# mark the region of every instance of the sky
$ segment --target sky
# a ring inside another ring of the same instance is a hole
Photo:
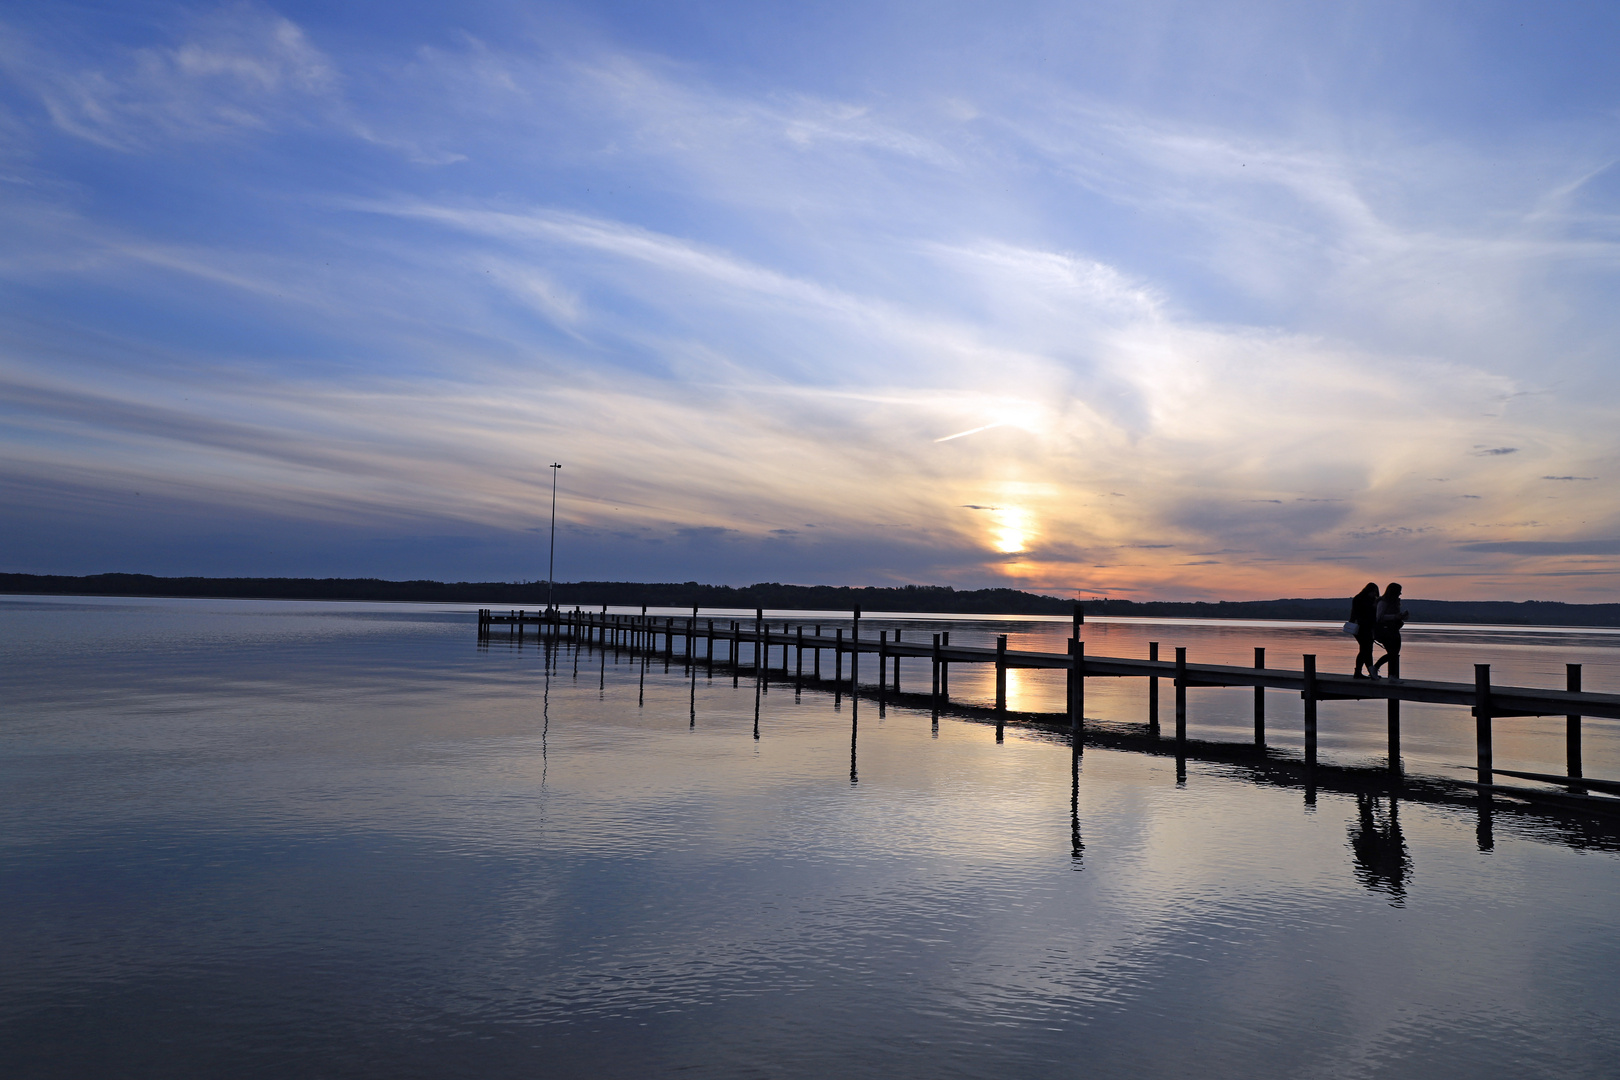
[[[1402,580],[1409,596],[1448,599],[1620,600],[1620,168],[1620,5],[1593,3],[845,2],[93,4],[12,0],[0,21],[0,571],[545,580],[556,478],[556,579],[1010,586],[1065,596],[1192,600],[1349,595],[1367,580]]]

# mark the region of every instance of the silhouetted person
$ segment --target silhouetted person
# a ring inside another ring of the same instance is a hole
[[[1402,586],[1398,583],[1390,583],[1377,603],[1375,641],[1385,649],[1385,654],[1378,658],[1371,671],[1371,677],[1378,678],[1379,669],[1393,657],[1398,658],[1402,645],[1401,629],[1409,616],[1409,612],[1401,608]]]
[[[1354,634],[1358,649],[1355,661],[1354,678],[1366,678],[1364,667],[1370,672],[1374,668],[1373,647],[1375,637],[1379,589],[1376,583],[1370,582],[1352,599],[1349,620],[1356,628]]]

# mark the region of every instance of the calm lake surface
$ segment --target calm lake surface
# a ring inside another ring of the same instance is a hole
[[[946,715],[935,729],[925,708],[805,689],[595,651],[477,643],[472,610],[437,606],[9,597],[0,599],[0,1050],[5,1076],[696,1077],[1614,1077],[1620,1056],[1620,829],[1542,813],[1404,795],[1370,781],[1386,764],[1382,703],[1323,702],[1320,755],[1347,779],[1312,790],[1243,763],[1135,749],[1104,736],[1141,731],[1147,691],[1139,682],[1088,680],[1087,713],[1100,740],[1077,760],[1054,732]],[[1588,690],[1620,692],[1620,633],[1412,626],[1403,665],[1407,677],[1472,680],[1472,663],[1491,662],[1495,682],[1563,687],[1565,662],[1582,662]],[[1355,646],[1330,626],[1094,620],[1085,627],[1089,654],[1145,656],[1147,641],[1187,646],[1191,661],[1251,663],[1255,645],[1279,668],[1315,652],[1324,670],[1348,671]],[[1466,710],[1406,706],[1404,758],[1410,778],[1466,776],[1474,747]],[[1067,620],[863,619],[916,640],[949,628],[953,642],[1061,649]],[[1563,771],[1562,718],[1498,721],[1497,767]],[[1193,690],[1191,737],[1239,744],[1252,738],[1251,690]],[[1286,765],[1300,745],[1298,695],[1268,698],[1269,760]],[[1586,773],[1620,779],[1620,743],[1613,722],[1586,721]],[[1010,706],[1058,710],[1061,682],[1014,671]],[[952,698],[990,701],[988,672],[952,669]],[[904,668],[902,691],[926,691],[928,668]],[[834,614],[775,617],[835,626]]]

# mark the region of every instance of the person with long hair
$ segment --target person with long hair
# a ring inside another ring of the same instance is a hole
[[[1370,582],[1352,599],[1349,620],[1356,627],[1354,634],[1358,649],[1355,661],[1354,678],[1369,678],[1363,667],[1370,673],[1374,666],[1373,650],[1376,628],[1376,613],[1380,590],[1376,583]]]
[[[1390,583],[1377,603],[1375,639],[1386,651],[1374,664],[1370,674],[1372,678],[1379,678],[1379,669],[1393,658],[1398,658],[1402,645],[1401,629],[1409,617],[1409,612],[1401,608],[1402,586],[1398,583]]]

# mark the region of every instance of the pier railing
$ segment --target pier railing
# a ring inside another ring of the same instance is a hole
[[[760,673],[792,671],[804,680],[807,654],[811,659],[811,679],[823,682],[822,653],[830,653],[835,686],[845,684],[844,661],[849,658],[848,685],[857,688],[861,656],[878,658],[877,691],[900,693],[900,658],[929,659],[933,673],[929,694],[936,719],[949,694],[949,668],[958,664],[994,664],[998,734],[1006,713],[1006,671],[1011,668],[1060,670],[1067,673],[1066,718],[1077,745],[1083,734],[1086,678],[1144,678],[1149,684],[1149,725],[1157,734],[1159,681],[1167,679],[1174,691],[1175,739],[1186,741],[1187,690],[1208,687],[1255,687],[1255,742],[1265,744],[1265,689],[1299,692],[1302,699],[1306,765],[1314,765],[1317,752],[1317,701],[1382,699],[1388,703],[1389,767],[1399,769],[1402,701],[1469,707],[1476,720],[1477,785],[1494,787],[1493,722],[1518,716],[1566,716],[1567,777],[1517,773],[1510,774],[1565,783],[1580,793],[1603,782],[1582,783],[1581,735],[1583,717],[1620,719],[1620,695],[1584,692],[1579,664],[1568,664],[1566,689],[1494,685],[1488,664],[1476,664],[1473,684],[1400,679],[1397,656],[1387,679],[1363,679],[1317,671],[1315,654],[1303,654],[1300,670],[1266,666],[1265,650],[1256,648],[1254,666],[1190,663],[1183,648],[1175,648],[1174,659],[1159,659],[1158,643],[1151,643],[1147,659],[1087,655],[1081,633],[1083,618],[1077,611],[1064,653],[1008,649],[1004,634],[993,647],[950,645],[948,633],[933,634],[929,641],[902,640],[900,630],[862,636],[858,609],[845,632],[783,622],[778,630],[759,611],[751,622],[746,620],[589,612],[577,608],[573,611],[479,610],[479,640],[488,640],[499,626],[520,640],[528,628],[545,637],[634,651]]]

